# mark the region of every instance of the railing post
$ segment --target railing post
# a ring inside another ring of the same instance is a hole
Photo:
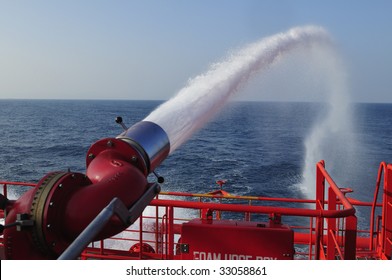
[[[174,209],[171,205],[168,209],[168,255],[169,259],[173,259],[174,253]]]
[[[318,210],[322,210],[324,209],[325,197],[325,178],[323,174],[320,169],[320,168],[324,168],[324,161],[320,161],[316,166],[316,209]],[[316,228],[315,249],[315,255],[316,259],[320,259],[320,243],[322,240],[324,224],[323,218],[321,217],[317,217],[316,220]]]
[[[139,259],[142,259],[143,257],[143,214],[141,214],[139,218],[139,242],[140,246],[139,255]]]
[[[161,235],[159,236],[159,210],[158,206],[155,206],[155,251],[158,252],[159,252],[159,239],[161,239],[161,243],[162,242],[163,236],[161,231]],[[163,218],[162,221],[163,223]],[[160,238],[158,237],[162,237]]]
[[[336,218],[328,218],[327,223],[328,227],[327,236],[327,259],[331,260],[335,258],[335,245],[334,240],[332,234],[336,234]],[[332,188],[330,186],[328,189],[328,210],[336,210],[336,204],[337,206],[336,200],[336,196]]]
[[[312,259],[313,251],[313,245],[312,241],[313,235],[313,222],[314,218],[312,217],[310,217],[309,238],[309,260]]]
[[[382,234],[382,249],[385,259],[392,259],[392,164],[388,164],[387,167],[384,180],[383,205]]]
[[[356,257],[356,249],[357,229],[357,217],[355,216],[350,216],[346,218],[345,234],[344,241],[344,259],[347,260],[354,260]]]
[[[168,219],[167,215],[168,211],[168,207],[166,205],[164,214],[165,213],[162,217],[162,222],[161,226],[162,238],[161,245],[162,259],[168,259],[167,256],[167,244],[168,240],[167,235],[167,231]]]
[[[371,208],[370,227],[369,249],[371,252],[376,244],[377,249],[381,243],[378,243],[379,237],[380,239],[379,232],[380,231],[376,231],[377,235],[376,236],[376,243],[375,245],[374,242],[374,234],[375,216],[377,204],[377,202],[380,186],[381,180],[383,173],[387,172],[387,166],[385,162],[381,162],[379,168],[376,183],[373,199],[373,203]],[[378,226],[378,222],[376,225]]]
[[[7,184],[3,184],[3,194],[7,199],[8,197]]]

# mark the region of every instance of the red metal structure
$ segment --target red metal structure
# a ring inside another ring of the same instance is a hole
[[[373,202],[363,202],[348,198],[350,190],[339,188],[326,171],[322,161],[317,164],[316,200],[282,198],[237,196],[219,192],[214,194],[198,194],[171,192],[162,192],[151,201],[147,210],[139,218],[137,222],[117,235],[90,243],[77,257],[83,259],[385,259],[391,259],[392,243],[392,164],[381,163],[378,175]],[[370,225],[368,229],[358,229],[354,210],[359,207],[371,209]],[[34,184],[10,182],[0,182],[3,186],[3,193],[6,197],[8,189],[23,186],[38,187]],[[282,225],[282,221],[290,217],[295,217],[295,222]],[[236,220],[223,218],[227,213],[238,215]],[[2,237],[0,243],[6,253],[9,248]],[[272,202],[279,206],[270,206]],[[377,198],[381,192],[381,200]],[[1,212],[2,218],[5,212]]]
[[[91,146],[86,156],[87,174],[68,172],[53,172],[46,175],[36,184],[9,182],[0,182],[3,186],[3,193],[0,197],[0,215],[3,220],[1,240],[2,257],[9,259],[173,259],[228,259],[232,260],[267,259],[354,259],[358,258],[381,259],[392,259],[392,165],[381,163],[373,202],[361,202],[346,197],[351,190],[338,187],[325,169],[323,160],[316,165],[316,200],[241,196],[232,195],[223,190],[224,180],[217,181],[219,190],[206,194],[161,192],[158,183],[149,183],[146,178],[169,155],[170,143],[165,131],[155,123],[143,121],[131,127],[115,138],[102,139]],[[358,229],[355,207],[369,207],[371,211],[369,230]],[[9,187],[32,187],[16,200],[8,200]],[[382,185],[382,202],[377,199]]]
[[[159,186],[148,183],[146,178],[168,155],[170,147],[167,135],[159,126],[151,122],[139,122],[115,138],[102,139],[91,146],[87,154],[86,162],[87,168],[86,174],[70,172],[52,172],[43,177],[35,187],[25,193],[17,201],[11,201],[2,195],[2,209],[5,209],[7,214],[5,219],[4,234],[5,257],[12,259],[53,259],[61,255],[99,213],[115,198],[122,203],[123,208],[128,208],[138,202],[135,214],[141,214],[140,209],[144,208],[159,190]],[[111,216],[106,222],[107,226],[94,230],[91,238],[98,240],[112,236],[126,229],[133,221],[131,217],[124,217],[125,221]]]

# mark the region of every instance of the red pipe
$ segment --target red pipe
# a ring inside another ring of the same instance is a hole
[[[6,249],[6,257],[10,259],[46,259],[57,258],[88,225],[113,198],[118,197],[128,208],[142,196],[148,184],[146,177],[169,155],[170,146],[168,137],[161,127],[151,122],[139,122],[117,137],[104,139],[94,143],[88,151],[86,160],[87,168],[86,174],[67,172],[53,172],[48,174],[41,179],[35,188],[27,192],[15,202],[9,202],[6,208],[8,214],[5,223],[12,224],[16,222],[22,225],[18,231],[15,227],[10,227],[4,230],[4,237]],[[97,235],[96,240],[109,237],[124,230],[127,227],[114,216],[106,227]],[[21,219],[17,214],[24,214]]]
[[[128,208],[143,194],[147,185],[147,180],[142,172],[128,161],[124,155],[114,150],[107,150],[100,153],[88,167],[86,174],[91,181],[90,185],[80,188],[71,196],[64,211],[63,224],[63,229],[72,240],[78,236],[105,206],[115,197],[119,198]],[[124,226],[121,221],[115,218],[112,223],[101,232],[97,240],[105,238],[124,230]]]
[[[173,200],[155,199],[149,205],[156,206],[164,206],[184,208],[197,209],[209,209],[217,211],[242,212],[261,213],[267,214],[272,213],[285,215],[290,216],[320,217],[331,218],[338,218],[351,216],[355,213],[355,209],[351,206],[349,209],[339,210],[319,210],[309,209],[291,208],[287,208],[267,206],[256,206],[233,204],[225,204],[215,203],[199,202],[185,201]]]
[[[370,225],[370,233],[369,246],[369,250],[373,250],[374,246],[373,242],[374,228],[375,213],[376,209],[378,196],[381,180],[383,173],[387,169],[387,165],[385,162],[381,162],[379,168],[377,178],[376,185],[374,193],[372,206],[371,210]]]

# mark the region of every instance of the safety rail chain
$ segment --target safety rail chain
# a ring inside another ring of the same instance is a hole
[[[194,194],[178,192],[161,192],[150,204],[149,209],[154,213],[144,214],[131,226],[121,234],[104,240],[91,243],[79,256],[83,259],[181,259],[180,247],[181,224],[190,220],[188,211],[196,211],[198,217],[205,218],[207,214],[215,213],[215,219],[220,219],[222,213],[244,213],[244,220],[250,221],[254,215],[259,220],[260,215],[279,220],[283,217],[293,217],[305,219],[307,223],[302,220],[296,225],[289,224],[294,231],[294,243],[296,250],[296,258],[321,259],[352,259],[359,258],[382,259],[390,259],[392,250],[392,165],[382,162],[379,169],[373,201],[369,202],[363,202],[346,197],[349,189],[339,188],[325,169],[324,160],[316,164],[316,200],[231,195],[222,190],[206,194]],[[370,225],[369,230],[358,230],[354,206],[361,207],[367,207],[371,209]],[[9,186],[21,186],[36,187],[34,183],[0,182],[3,187],[3,194],[6,198]],[[301,207],[290,207],[254,205],[257,201],[271,203],[299,203]],[[382,203],[377,202],[381,182],[383,183]],[[314,209],[309,209],[308,203],[315,205]],[[381,209],[381,215],[376,215],[376,209]],[[4,218],[4,211],[0,210],[0,218]],[[0,246],[4,246],[2,235],[0,241]],[[180,215],[182,211],[186,211],[184,218]],[[190,201],[191,197],[198,201]],[[166,196],[171,199],[161,199]],[[247,202],[242,205],[237,202]]]

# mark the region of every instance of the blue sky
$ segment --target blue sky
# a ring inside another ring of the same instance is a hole
[[[223,58],[228,51],[279,32],[283,32],[292,27],[311,24],[324,26],[336,40],[341,55],[346,63],[353,100],[360,102],[392,102],[391,82],[392,64],[392,1],[337,0],[321,1],[238,0],[160,1],[104,1],[100,0],[70,1],[6,1],[0,0],[0,98],[49,98],[62,99],[66,98],[97,99],[168,99],[184,86],[189,79],[205,71],[210,64]],[[266,97],[262,93],[256,99],[273,99],[273,95]],[[286,99],[283,92],[279,100]]]

